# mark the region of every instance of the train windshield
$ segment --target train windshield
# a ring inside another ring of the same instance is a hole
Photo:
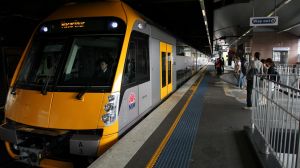
[[[17,81],[15,85],[18,87],[33,89],[41,89],[46,87],[46,90],[71,91],[85,90],[92,89],[107,90],[112,87],[113,81],[118,63],[126,27],[124,22],[118,18],[85,18],[70,20],[62,20],[48,22],[40,26],[40,31],[36,33],[32,43],[31,48],[24,61]]]
[[[60,85],[83,86],[112,86],[114,76],[117,65],[119,58],[120,50],[121,38],[117,36],[93,36],[89,37],[76,37],[73,39],[72,46],[68,54],[65,66],[63,70],[63,75],[60,81]]]
[[[20,84],[25,84],[33,86],[39,85],[50,84],[50,85],[54,83],[56,71],[64,51],[65,45],[66,43],[66,39],[56,39],[48,40],[40,39],[34,41],[30,51],[23,65],[20,76],[18,80],[19,85]]]

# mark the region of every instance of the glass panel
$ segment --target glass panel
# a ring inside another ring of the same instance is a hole
[[[161,74],[162,72],[161,76],[162,74],[162,87],[165,87],[166,85],[166,52],[162,52],[161,63],[162,63],[161,67],[162,66]]]
[[[62,85],[88,86],[111,86],[113,82],[113,79],[119,58],[120,46],[121,42],[121,38],[116,36],[94,36],[90,37],[78,37],[74,38],[72,46],[64,69],[62,81]]]
[[[171,82],[171,74],[172,76],[171,71],[171,53],[168,53],[168,84],[172,83]]]
[[[121,44],[121,40],[123,36],[93,36],[85,37],[83,36],[72,38],[72,45],[69,51],[64,70],[62,74],[62,78],[59,83],[60,86],[112,86],[113,79],[119,59]],[[47,83],[50,85],[54,83],[57,68],[60,62],[62,56],[66,51],[65,47],[66,39],[55,40],[45,38],[47,39],[37,39],[34,43],[23,65],[18,82],[23,85],[43,85]]]
[[[49,85],[53,84],[56,71],[61,57],[63,53],[63,51],[65,44],[65,40],[60,39],[62,40],[38,40],[34,42],[30,52],[29,53],[22,68],[20,77],[18,81],[18,82],[22,83],[42,85],[48,82]]]
[[[150,79],[149,70],[149,64],[148,47],[148,36],[140,34],[139,36],[141,37],[137,38],[138,44],[137,61],[137,67],[138,77],[140,81],[140,82],[145,81]]]
[[[67,88],[71,91],[76,90],[76,86],[80,87],[85,86],[105,86],[105,88],[109,88],[112,84],[119,59],[121,48],[126,26],[124,22],[120,19],[112,17],[104,17],[100,18],[92,18],[72,19],[51,21],[43,23],[38,31],[35,35],[29,51],[23,63],[17,82],[17,87],[22,87],[27,88],[31,87],[37,89],[35,86],[40,87],[40,86],[57,84],[59,87],[53,88],[56,89]]]
[[[128,84],[132,83],[136,81],[136,75],[135,71],[136,67],[136,43],[133,41],[131,41],[129,47],[127,54],[125,66],[124,68],[125,68],[123,80],[123,84]]]
[[[288,52],[286,51],[281,51],[280,54],[280,63],[283,64],[287,64],[288,62]]]
[[[273,54],[273,61],[276,62],[280,62],[280,52],[278,52],[274,51]]]

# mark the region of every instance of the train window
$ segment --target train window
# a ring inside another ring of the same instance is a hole
[[[135,41],[131,41],[128,50],[126,60],[123,80],[123,84],[127,84],[134,83],[136,80],[136,75],[135,71],[136,65],[136,57],[137,45]]]
[[[36,41],[33,45],[28,55],[22,68],[20,77],[18,81],[21,83],[32,84],[47,84],[45,83],[52,84],[54,81],[55,73],[57,69],[60,59],[62,55],[65,42],[64,40],[55,40],[51,41],[43,40],[39,40],[41,41]]]
[[[165,87],[166,85],[166,52],[162,52],[161,54],[162,54],[161,60],[162,64],[162,69],[161,73],[162,79],[162,87]]]
[[[149,63],[149,56],[148,45],[149,47],[148,40],[148,36],[140,33],[137,33],[138,46],[137,59],[137,73],[138,81],[144,82],[150,80]]]
[[[119,55],[121,40],[118,36],[94,36],[92,37],[78,37],[74,38],[73,43],[68,56],[63,75],[63,81],[62,81],[64,85],[81,86],[111,86],[112,84],[118,60],[119,60]]]
[[[181,46],[177,45],[176,48],[176,56],[185,56],[184,47],[185,46]]]
[[[171,53],[168,53],[168,84],[172,83],[171,82],[171,74],[172,76],[171,72],[171,68],[172,70],[171,65],[172,67]]]
[[[133,83],[137,81],[140,83],[150,80],[149,61],[149,52],[148,48],[149,44],[149,40],[148,36],[139,32],[133,31],[130,40],[130,44],[128,50],[124,69],[123,84],[128,84]]]

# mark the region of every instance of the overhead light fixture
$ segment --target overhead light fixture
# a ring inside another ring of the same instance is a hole
[[[206,16],[206,14],[205,10],[202,10],[203,17],[204,16]]]
[[[205,4],[203,0],[199,0],[199,1],[201,8],[202,12],[205,25],[207,33],[207,36],[210,48],[211,54],[212,52],[212,46],[211,43],[212,45],[210,38],[209,29],[208,28],[207,17],[205,11]]]
[[[276,11],[277,11],[281,8],[293,0],[286,0],[280,3],[280,4],[276,6],[274,10],[268,15],[266,16],[268,17],[272,16],[275,12]]]
[[[293,0],[287,0],[283,3],[287,4]]]

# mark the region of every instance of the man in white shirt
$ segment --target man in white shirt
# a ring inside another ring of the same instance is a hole
[[[263,72],[263,65],[261,61],[260,60],[260,53],[259,52],[255,52],[254,57],[254,66],[258,71],[259,74],[262,74]]]
[[[258,74],[262,74],[263,72],[263,65],[261,61],[259,60],[260,56],[260,54],[259,52],[255,52],[254,57],[253,59],[253,56],[251,60],[248,64],[247,69],[247,75],[252,68],[256,69]],[[250,78],[252,79],[248,79],[247,77],[247,106],[243,108],[245,109],[252,109],[252,100],[251,100],[253,85],[253,77]]]

